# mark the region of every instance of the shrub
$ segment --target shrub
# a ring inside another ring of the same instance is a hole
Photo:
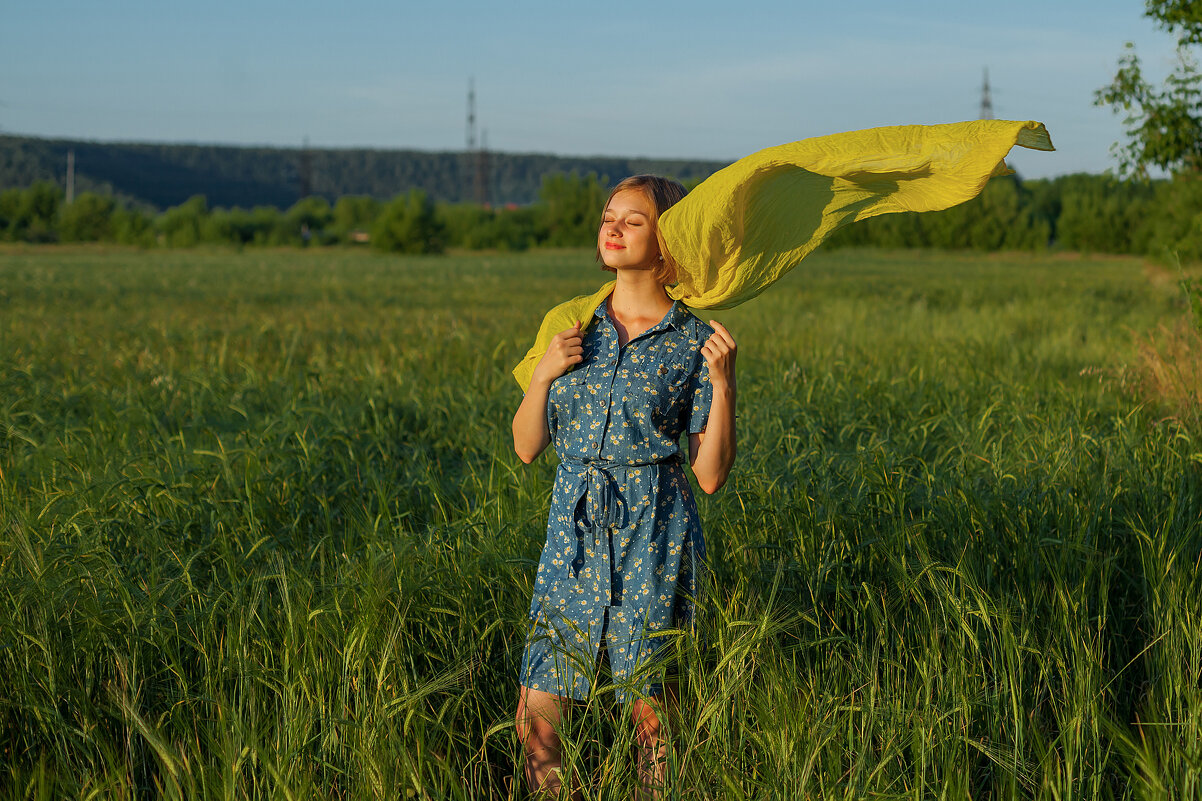
[[[154,244],[154,223],[150,216],[137,209],[117,207],[113,213],[111,223],[111,230],[114,241],[123,244],[147,247]]]
[[[1073,175],[1061,179],[1060,210],[1057,220],[1057,241],[1061,248],[1085,252],[1130,253],[1143,251],[1146,247],[1143,221],[1148,214],[1153,192],[1149,184],[1132,181],[1122,181],[1111,176]]]
[[[202,241],[202,233],[208,214],[207,201],[203,195],[196,195],[181,205],[170,208],[159,217],[158,227],[166,245],[170,247],[192,247]]]
[[[326,232],[333,220],[333,214],[328,201],[318,196],[309,196],[297,201],[283,216],[284,230],[283,235],[288,239],[286,243],[307,246],[312,242],[319,244],[329,240]]]
[[[586,176],[559,173],[547,176],[543,181],[536,213],[542,219],[545,243],[556,246],[587,246],[595,243],[601,214],[608,192],[602,180],[592,173]]]
[[[468,203],[441,205],[436,212],[446,231],[447,245],[475,250],[490,249],[505,251],[521,251],[539,243],[539,221],[536,211],[529,207],[509,207],[498,209],[491,209]]]
[[[386,206],[373,227],[371,239],[373,247],[384,251],[417,254],[442,253],[445,246],[445,232],[441,223],[436,217],[433,203],[422,190],[411,190],[408,194],[397,196]]]
[[[345,196],[338,199],[332,210],[331,235],[335,242],[354,243],[361,240],[358,236],[370,232],[381,212],[381,203],[371,196]]]
[[[238,207],[228,209],[214,209],[210,215],[204,220],[201,231],[201,238],[207,242],[226,242],[238,245],[246,244],[253,241],[255,232],[251,215],[245,210]]]
[[[1156,185],[1155,199],[1146,218],[1148,250],[1152,255],[1163,256],[1167,251],[1183,262],[1189,263],[1202,260],[1202,175],[1180,175]]]
[[[504,251],[522,251],[539,243],[538,222],[534,208],[500,209],[487,224],[481,228],[479,235],[484,247],[489,247]]]
[[[113,198],[99,195],[89,192],[83,192],[72,203],[61,206],[59,214],[58,229],[60,239],[65,242],[78,242],[107,240],[113,238],[112,218],[116,205]]]
[[[62,199],[62,192],[55,184],[48,182],[38,182],[27,188],[9,190],[0,195],[0,229],[5,239],[38,243],[56,241],[58,236],[57,227],[58,210]]]

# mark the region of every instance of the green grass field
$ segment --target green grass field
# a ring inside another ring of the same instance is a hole
[[[525,615],[543,535],[554,455],[524,467],[512,452],[508,424],[520,396],[508,370],[524,352],[546,307],[603,280],[586,251],[402,259],[354,252],[159,252],[19,248],[0,251],[0,798],[522,798],[512,718]],[[1202,438],[1122,389],[1121,367],[1136,357],[1133,336],[1183,313],[1172,283],[1153,281],[1138,260],[835,251],[816,254],[761,298],[718,316],[740,339],[740,456],[727,488],[700,500],[713,572],[697,636],[675,641],[687,673],[669,773],[680,798],[1199,798],[1202,781]],[[575,711],[567,727],[567,757],[587,780],[588,798],[631,797],[631,727],[604,692]]]

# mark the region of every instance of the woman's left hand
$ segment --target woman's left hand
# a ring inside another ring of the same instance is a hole
[[[715,320],[710,320],[709,324],[714,329],[714,333],[700,350],[709,368],[711,383],[717,388],[735,385],[735,363],[737,346],[733,337],[727,329]]]

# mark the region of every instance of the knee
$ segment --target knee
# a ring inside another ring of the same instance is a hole
[[[528,750],[535,750],[554,742],[554,726],[547,718],[532,711],[526,704],[520,702],[515,718],[516,733],[519,740]]]
[[[523,704],[519,704],[515,719],[516,733],[519,740],[524,746],[532,746],[542,739],[539,725],[545,722],[536,715],[532,715],[529,709]]]
[[[661,742],[661,723],[654,707],[640,699],[632,706],[632,718],[635,728],[636,737],[640,746],[648,747]]]

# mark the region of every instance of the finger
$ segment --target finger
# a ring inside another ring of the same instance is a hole
[[[707,346],[712,348],[715,352],[723,354],[727,353],[732,349],[729,343],[723,340],[716,332],[707,342]]]
[[[734,352],[724,347],[719,347],[715,345],[710,345],[702,349],[702,354],[706,361],[712,371],[719,370],[728,370],[733,366]]]
[[[562,332],[554,337],[554,341],[564,346],[577,346],[582,344],[582,337],[579,335],[574,335],[569,332]]]
[[[713,336],[719,338],[731,346],[735,346],[735,341],[733,336],[725,326],[715,320],[710,321],[711,326],[714,330]]]
[[[714,336],[719,336],[731,346],[734,347],[736,343],[733,337],[727,329],[722,324],[715,320],[710,320],[709,323],[715,332]]]

